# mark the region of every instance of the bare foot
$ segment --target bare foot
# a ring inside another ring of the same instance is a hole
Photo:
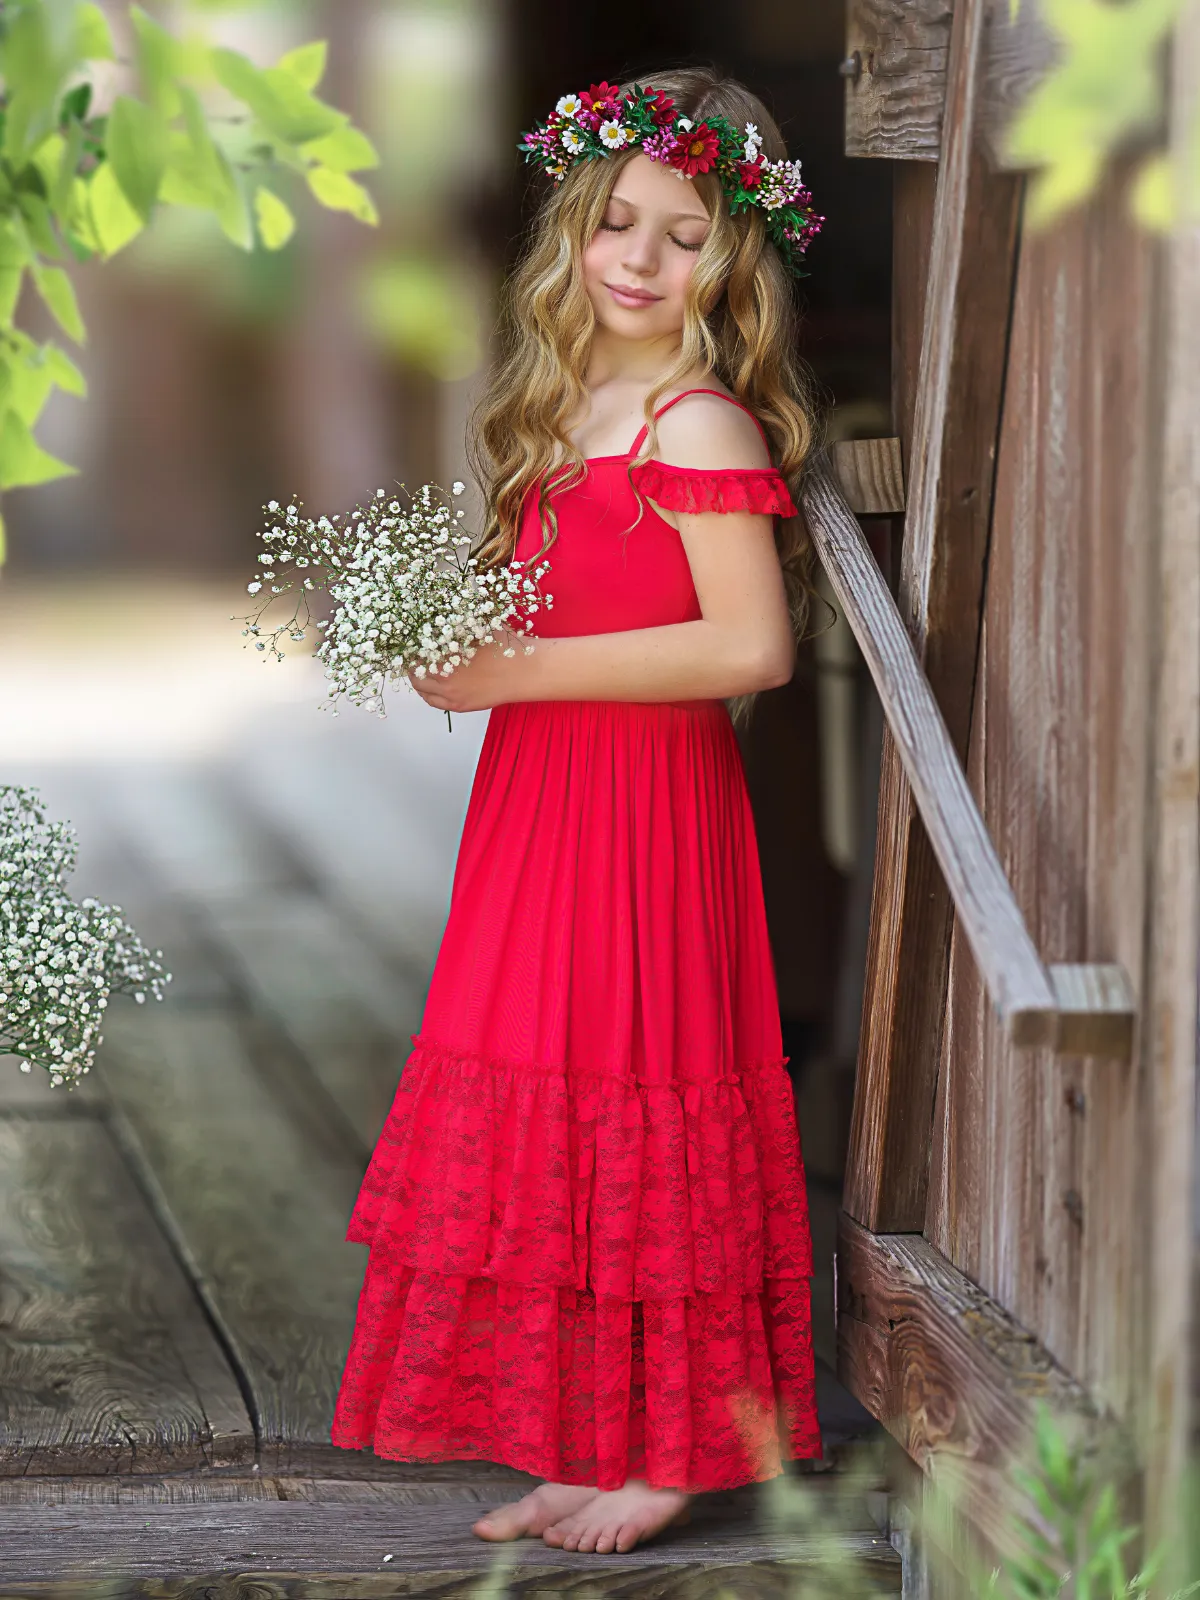
[[[473,1526],[474,1533],[481,1538],[492,1540],[512,1540],[526,1535],[537,1536],[559,1520],[573,1515],[600,1492],[594,1487],[565,1485],[548,1482],[542,1484],[518,1501],[504,1504],[484,1514]]]
[[[595,1493],[591,1499],[546,1528],[543,1533],[544,1542],[553,1547],[589,1553],[627,1552],[671,1523],[689,1521],[689,1495],[669,1489],[652,1490],[644,1480],[630,1479],[620,1490]]]

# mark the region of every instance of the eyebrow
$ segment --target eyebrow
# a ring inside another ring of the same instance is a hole
[[[704,214],[693,211],[670,213],[666,220],[671,221],[689,220],[707,223],[711,221],[710,217],[705,213]],[[610,195],[610,199],[628,206],[635,211],[639,209],[635,203],[620,195],[614,193]]]

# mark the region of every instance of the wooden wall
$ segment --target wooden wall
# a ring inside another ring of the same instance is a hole
[[[1152,246],[1134,233],[1115,185],[1087,210],[1045,234],[1022,238],[999,450],[983,635],[969,746],[970,780],[1040,953],[1047,962],[1119,961],[1141,991],[1150,761],[1154,454],[1150,393],[1155,293]],[[1128,1417],[1135,1390],[1145,1234],[1140,1208],[1146,1192],[1143,1073],[1137,1062],[1071,1059],[1009,1048],[1001,1038],[969,954],[955,931],[935,1114],[926,1235],[952,1262],[1015,1315],[1100,1402]]]

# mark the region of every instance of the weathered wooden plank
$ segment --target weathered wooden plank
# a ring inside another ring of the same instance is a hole
[[[1149,368],[1157,311],[1154,246],[1119,216],[1125,175],[1116,173],[1087,208],[1022,242],[998,461],[985,623],[972,730],[971,783],[1036,946],[1048,962],[1118,963],[1130,974],[1147,1021],[1143,944],[1149,922],[1146,881],[1150,667],[1157,627],[1151,619],[1154,483],[1160,427]],[[925,1232],[959,1268],[1013,1312],[1065,1366],[1125,1417],[1142,1410],[1146,1240],[1133,1220],[1146,1217],[1146,1068],[1114,1071],[1112,1063],[1014,1052],[980,1007],[968,959],[957,959],[947,1008],[950,1043],[935,1146],[953,1146],[928,1208]]]
[[[722,1583],[740,1595],[786,1595],[803,1569],[821,1559],[823,1536],[760,1531],[750,1522],[711,1521],[698,1510],[691,1525],[668,1529],[654,1541],[623,1555],[601,1555],[555,1550],[534,1539],[498,1549],[470,1533],[480,1509],[472,1502],[401,1507],[394,1504],[318,1504],[261,1500],[244,1504],[38,1508],[0,1509],[0,1537],[5,1553],[6,1582],[0,1593],[14,1594],[13,1581],[155,1577],[159,1596],[182,1593],[163,1580],[221,1573],[240,1578],[243,1594],[253,1581],[255,1595],[338,1593],[328,1574],[376,1574],[396,1586],[380,1593],[421,1593],[405,1580],[470,1574],[477,1592],[482,1575],[499,1562],[513,1581],[537,1580],[537,1592],[569,1592],[584,1580],[619,1586],[623,1595],[712,1595]],[[898,1593],[898,1558],[876,1531],[860,1502],[858,1531],[840,1533],[836,1542],[862,1569],[865,1593]],[[290,1587],[288,1577],[301,1574],[327,1579],[325,1590]]]
[[[847,65],[845,148],[847,156],[899,158],[934,162],[938,161],[952,10],[949,0],[849,0],[847,11]],[[857,71],[851,70],[857,56]]]
[[[962,1508],[969,1523],[1000,1553],[1014,1553],[1015,1510],[1023,1507],[1011,1470],[1012,1460],[1029,1446],[1038,1402],[1047,1403],[1063,1426],[1090,1451],[1105,1450],[1113,1461],[1130,1468],[1134,1459],[1133,1443],[1039,1342],[1002,1307],[956,1269],[920,1235],[874,1235],[843,1212],[839,1235],[839,1371],[919,1465],[938,1474],[953,1470],[964,1491]]]
[[[847,155],[936,162],[940,159],[952,7],[944,0],[848,0],[845,115]],[[1007,134],[1015,112],[1058,59],[1059,47],[1042,14],[1038,0],[1024,0],[1016,9],[1006,0],[988,0],[980,111],[982,143],[990,166],[1010,169],[1017,164],[1007,145]]]
[[[347,764],[330,762],[292,775],[287,783],[278,783],[273,772],[252,766],[230,773],[230,782],[264,822],[301,859],[319,892],[354,915],[375,944],[422,984],[427,982],[447,915],[455,852],[462,819],[454,807],[433,802],[425,783],[395,784],[369,783]]]
[[[1151,625],[1155,646],[1151,686],[1152,728],[1146,1021],[1143,1058],[1150,1091],[1151,1138],[1150,1187],[1151,1228],[1147,1302],[1150,1309],[1144,1384],[1150,1398],[1147,1437],[1147,1528],[1150,1545],[1169,1540],[1172,1552],[1163,1582],[1184,1582],[1187,1512],[1181,1491],[1196,1417],[1192,1403],[1196,1329],[1189,1274],[1195,1248],[1195,1151],[1198,877],[1196,817],[1200,774],[1200,424],[1200,223],[1194,214],[1166,245],[1163,318],[1158,323],[1157,374],[1162,395],[1160,523],[1154,556]],[[1171,48],[1170,149],[1177,176],[1194,171],[1195,130],[1200,112],[1200,5],[1192,0],[1175,31]]]
[[[1119,964],[1054,963],[1047,968],[1060,1014],[1058,1048],[1061,1053],[1128,1060],[1132,1052],[1136,1001],[1128,976]]]
[[[251,1004],[262,1011],[305,1059],[366,1153],[370,1152],[391,1103],[422,1012],[425,986],[402,971],[387,967],[357,930],[313,893],[304,890],[261,895],[245,902],[217,902],[207,906],[208,923],[246,984]]]
[[[901,613],[961,759],[967,744],[1017,230],[1018,187],[1013,179],[988,174],[974,131],[984,0],[964,0],[955,15],[951,52],[950,100],[935,199],[911,450],[908,500],[898,597]],[[942,1016],[951,904],[890,730],[882,750],[875,879],[853,1128],[847,1170],[846,1206],[865,1224],[890,1231],[919,1227],[924,1217],[929,1127]],[[914,309],[911,287],[902,289],[910,317]]]
[[[830,468],[847,502],[856,514],[883,514],[904,511],[905,497],[900,438],[842,440],[831,445],[828,455]]]
[[[0,1474],[152,1472],[253,1459],[255,1436],[236,1379],[169,1247],[112,1145],[105,1124],[93,1116],[23,1117],[0,1117],[0,1362],[3,1402],[0,1430]]]
[[[257,1051],[270,1055],[271,1042],[229,1011],[164,1006],[109,1025],[104,1070],[131,1158],[137,1161],[213,1318],[221,1328],[253,1398],[264,1470],[294,1464],[302,1470],[346,1454],[328,1444],[328,1430],[365,1257],[364,1248],[342,1242],[362,1169],[315,1119],[304,1119],[263,1074]]]
[[[817,552],[856,635],[883,702],[900,756],[966,937],[1014,1046],[1059,1045],[1061,1024],[1054,990],[1035,948],[952,747],[949,736],[898,613],[859,528],[827,476],[819,467],[808,476],[802,502]],[[1104,1022],[1112,1020],[1107,983],[1093,986],[1106,993]]]
[[[90,1506],[198,1504],[281,1498],[277,1480],[252,1470],[186,1473],[168,1476],[153,1475],[25,1476],[18,1478],[0,1478],[0,1507],[77,1505]]]

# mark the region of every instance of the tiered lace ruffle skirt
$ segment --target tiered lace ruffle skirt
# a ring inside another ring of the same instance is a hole
[[[506,706],[492,712],[465,821],[449,916],[419,1033],[362,1186],[347,1235],[371,1248],[333,1425],[333,1443],[403,1460],[495,1460],[556,1481],[616,1488],[629,1477],[700,1492],[773,1476],[784,1458],[819,1457],[810,1310],[811,1246],[801,1152],[780,1030],[756,847],[740,754],[724,705],[547,702]]]

